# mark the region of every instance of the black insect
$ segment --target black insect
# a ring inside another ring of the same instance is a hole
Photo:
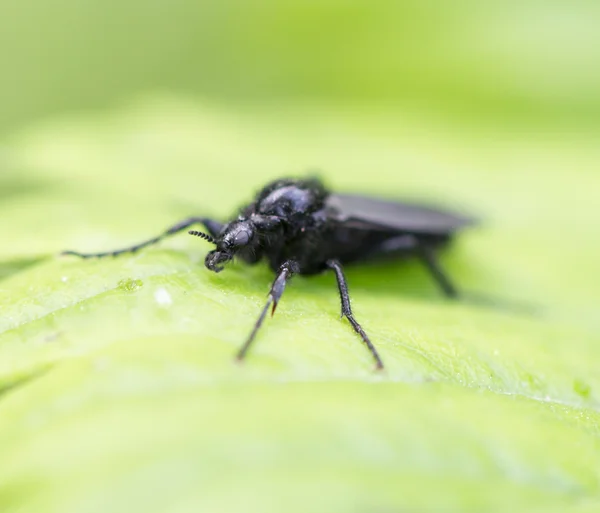
[[[68,251],[63,253],[85,258],[111,256],[137,251],[197,224],[203,224],[208,233],[193,230],[188,233],[203,238],[217,247],[205,257],[205,265],[210,271],[221,272],[225,263],[237,257],[252,265],[265,258],[276,275],[266,303],[248,338],[236,355],[238,359],[244,358],[271,305],[273,314],[288,282],[294,274],[310,275],[332,270],[336,276],[341,302],[342,316],[347,318],[356,332],[360,335],[375,360],[377,368],[383,368],[383,363],[376,349],[352,312],[343,266],[384,256],[416,256],[422,261],[442,290],[448,297],[456,297],[456,290],[439,266],[434,252],[448,243],[457,230],[472,223],[471,219],[452,213],[421,206],[354,195],[330,193],[318,179],[280,179],[267,184],[257,195],[252,203],[242,209],[238,217],[226,224],[205,217],[191,217],[176,224],[157,237],[131,247],[109,252],[90,254]]]

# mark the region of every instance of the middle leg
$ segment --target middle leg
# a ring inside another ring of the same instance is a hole
[[[351,324],[355,331],[355,332],[359,334],[375,360],[377,369],[383,369],[384,365],[375,347],[360,324],[355,319],[351,309],[348,288],[341,264],[336,260],[329,260],[326,265],[333,270],[336,276],[340,295],[342,312],[342,317],[346,317]]]

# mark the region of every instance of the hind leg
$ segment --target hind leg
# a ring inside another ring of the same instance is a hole
[[[365,257],[370,258],[377,256],[397,256],[415,255],[421,260],[442,291],[447,297],[454,298],[458,297],[458,292],[447,275],[439,265],[434,249],[431,245],[421,241],[418,237],[408,234],[403,234],[386,240],[371,250]]]

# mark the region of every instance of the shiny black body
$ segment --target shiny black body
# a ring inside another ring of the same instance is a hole
[[[215,272],[221,272],[225,263],[236,257],[251,265],[265,259],[276,274],[267,302],[250,336],[238,354],[238,358],[243,358],[271,306],[273,313],[288,281],[293,274],[309,275],[332,270],[336,276],[342,304],[342,315],[346,317],[371,351],[378,368],[384,367],[375,348],[351,311],[347,285],[343,272],[343,266],[380,257],[416,256],[421,259],[447,296],[456,296],[456,290],[436,262],[435,251],[449,242],[456,231],[471,223],[471,219],[448,212],[421,206],[360,196],[330,193],[318,179],[282,179],[270,183],[264,187],[250,204],[242,209],[238,217],[226,224],[207,218],[193,217],[178,223],[159,236],[132,247],[106,253],[84,254],[70,251],[64,253],[87,257],[99,257],[136,251],[198,223],[205,226],[208,232],[190,231],[192,235],[200,236],[217,246],[206,255],[205,266]]]

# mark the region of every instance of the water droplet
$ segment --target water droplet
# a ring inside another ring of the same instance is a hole
[[[167,307],[171,306],[173,302],[172,297],[166,289],[161,287],[155,291],[154,297],[156,301],[160,306]]]

